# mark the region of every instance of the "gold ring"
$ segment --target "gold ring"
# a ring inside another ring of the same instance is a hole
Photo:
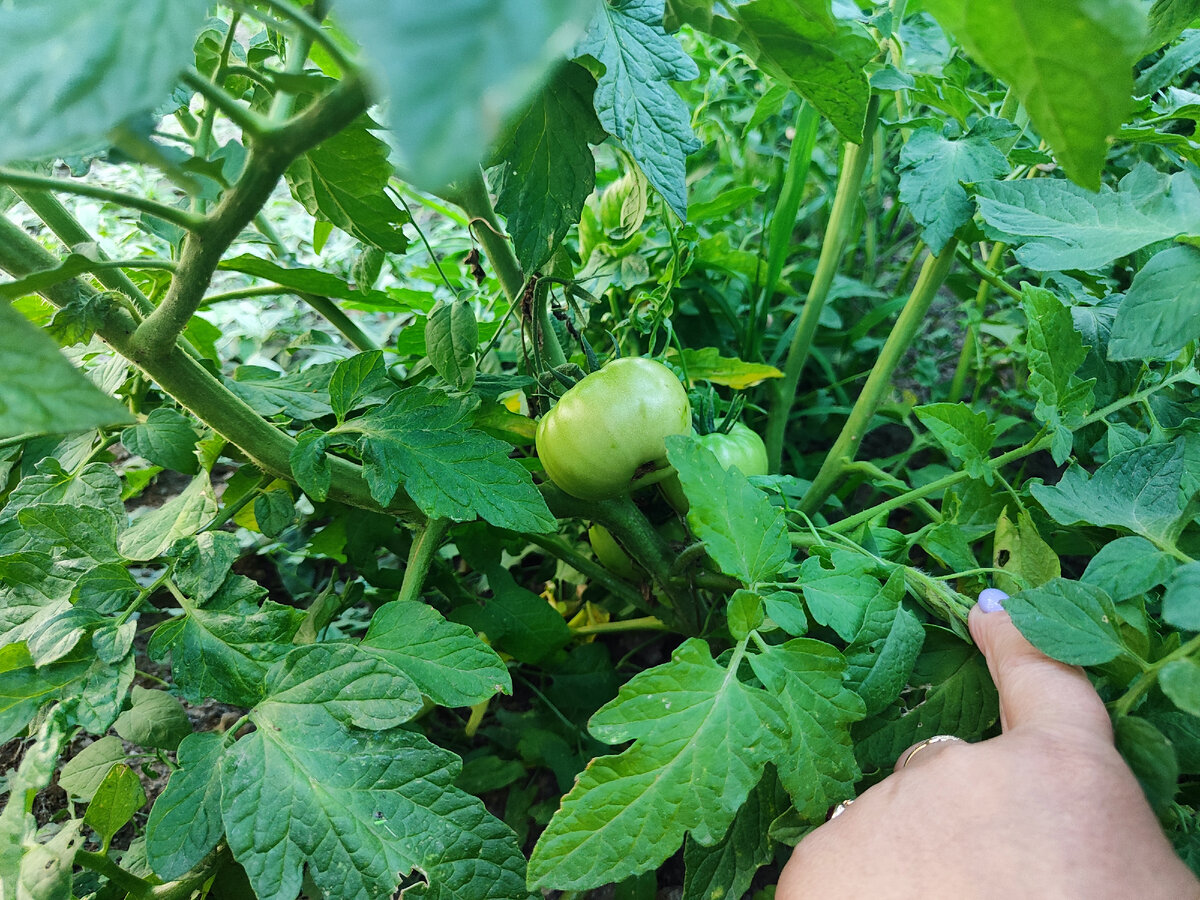
[[[828,821],[831,821],[846,811],[847,808],[854,803],[854,799],[848,799],[837,804],[828,818]]]
[[[900,768],[906,767],[915,755],[922,750],[933,744],[952,741],[965,743],[965,741],[957,736],[943,734],[929,737],[918,743],[908,752],[900,766]]]

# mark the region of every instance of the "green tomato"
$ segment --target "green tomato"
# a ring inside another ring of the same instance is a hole
[[[770,471],[765,444],[760,436],[743,423],[739,422],[734,424],[727,434],[714,433],[698,437],[698,443],[713,453],[724,469],[735,467],[744,475],[766,475]],[[659,483],[669,503],[682,514],[687,514],[689,504],[677,475],[673,476]]]
[[[657,361],[641,358],[623,358],[612,362],[573,385],[540,421],[536,433],[537,452],[549,479],[566,493],[584,500],[610,499],[625,493],[639,468],[665,459],[665,437],[675,434],[686,434],[690,427],[690,405],[686,391],[672,371]]]
[[[602,525],[594,524],[588,528],[588,537],[595,557],[604,567],[614,574],[627,580],[636,581],[642,577],[643,571],[617,542],[609,531]]]

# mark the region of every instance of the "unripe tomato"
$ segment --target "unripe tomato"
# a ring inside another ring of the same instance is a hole
[[[715,433],[697,437],[698,444],[713,453],[724,468],[736,467],[744,475],[766,475],[770,471],[765,444],[760,436],[743,423],[739,422],[734,424],[727,434]],[[687,514],[689,504],[677,476],[673,476],[659,483],[669,503],[682,514]]]
[[[563,491],[583,500],[609,499],[626,492],[639,467],[665,459],[665,439],[668,435],[688,433],[691,413],[686,390],[672,371],[661,363],[646,358],[624,358],[613,361],[575,384],[539,422],[536,433],[537,452],[549,479]]]
[[[602,525],[594,524],[588,528],[589,541],[596,559],[607,569],[614,574],[631,581],[639,580],[644,572],[616,541],[610,532]]]

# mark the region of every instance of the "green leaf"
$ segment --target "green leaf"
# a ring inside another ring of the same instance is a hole
[[[1073,665],[1099,665],[1110,661],[1127,652],[1118,625],[1119,620],[1111,599],[1101,589],[1089,584],[1057,578],[1042,586],[1023,591],[1005,600],[1004,605],[1016,626],[1033,645],[1050,657]]]
[[[909,680],[925,640],[925,632],[918,617],[900,605],[905,589],[903,570],[897,569],[888,579],[883,588],[866,606],[862,626],[844,652],[847,665],[847,685],[864,700],[866,715],[876,715],[897,698]]]
[[[711,845],[721,838],[768,763],[783,756],[786,726],[779,703],[766,692],[746,685],[714,661],[705,642],[691,638],[675,649],[670,662],[634,675],[614,699],[592,717],[588,729],[607,744],[635,740],[623,753],[595,758],[582,773],[539,840],[529,861],[530,887],[586,888],[609,883],[655,868],[677,850],[687,831],[702,844]]]
[[[1189,631],[1200,632],[1200,561],[1185,564],[1176,569],[1167,582],[1162,608],[1162,616],[1165,621],[1176,627]]]
[[[1055,486],[1033,484],[1030,489],[1034,497],[1057,522],[1065,525],[1083,523],[1105,527],[1122,528],[1147,538],[1159,546],[1173,544],[1182,513],[1179,500],[1180,483],[1184,472],[1184,444],[1178,440],[1170,444],[1153,444],[1127,451],[1111,458],[1091,476],[1079,466],[1073,465]]]
[[[138,775],[126,764],[117,764],[110,769],[98,787],[85,813],[84,820],[101,838],[105,845],[121,829],[147,801]]]
[[[1000,120],[984,118],[965,135],[956,139],[948,137],[938,128],[922,128],[915,131],[900,153],[900,198],[922,228],[922,236],[934,254],[940,253],[959,228],[971,220],[976,207],[963,186],[1005,176],[1009,168],[1005,155],[996,145],[997,140],[1010,136],[1016,127]]]
[[[26,844],[32,841],[39,825],[30,811],[37,793],[49,784],[53,776],[59,753],[67,738],[65,717],[60,709],[55,708],[45,717],[37,731],[34,742],[27,748],[15,773],[8,776],[6,787],[7,800],[0,816],[0,892],[6,897],[19,897],[18,880]]]
[[[10,493],[4,506],[0,511],[0,524],[9,521],[22,509],[37,505],[63,504],[79,507],[95,507],[107,509],[120,520],[124,520],[125,510],[121,498],[121,480],[109,464],[91,463],[74,472],[68,472],[56,458],[38,460],[35,467],[36,474],[25,476]]]
[[[123,431],[121,435],[121,442],[130,452],[165,468],[188,474],[197,474],[199,467],[199,461],[195,451],[198,437],[190,419],[169,407],[161,407],[150,412],[145,421]]]
[[[685,876],[683,894],[684,900],[734,900],[747,894],[756,871],[774,857],[774,846],[768,835],[771,823],[788,808],[787,796],[780,789],[778,780],[768,771],[739,810],[724,837],[712,847],[706,847],[690,837],[686,839],[684,849]]]
[[[1167,663],[1159,672],[1159,685],[1166,696],[1180,709],[1192,715],[1200,717],[1200,662],[1193,658],[1184,658]]]
[[[355,355],[339,362],[330,379],[329,390],[331,408],[340,423],[346,415],[360,404],[374,391],[388,384],[382,351],[371,351]]]
[[[789,591],[774,591],[762,597],[763,608],[766,616],[788,634],[797,637],[802,636],[807,633],[809,625],[801,599],[798,595]]]
[[[382,77],[394,116],[392,137],[408,180],[436,188],[466,173],[498,136],[503,122],[539,87],[549,69],[577,37],[598,4],[590,0],[449,0],[436,4],[410,3],[381,6],[371,0],[344,0],[337,15],[352,37],[365,48]]]
[[[473,306],[469,300],[461,299],[448,304],[440,302],[430,311],[425,324],[426,349],[430,361],[439,375],[455,388],[461,391],[469,391],[474,383],[476,372],[476,353],[479,343],[479,329],[475,318]]]
[[[801,638],[770,648],[750,657],[751,667],[767,689],[780,699],[788,726],[788,738],[783,754],[773,761],[800,817],[821,822],[829,808],[853,793],[853,785],[862,776],[855,760],[849,725],[865,716],[864,702],[844,684],[846,661],[832,646],[819,641]]]
[[[147,649],[152,658],[161,659],[170,651],[175,684],[189,702],[200,702],[209,697],[235,705],[250,706],[263,697],[264,681],[268,668],[289,649],[289,643],[305,616],[302,611],[268,601],[259,606],[258,601],[267,593],[248,579],[238,576],[229,576],[218,592],[203,605],[186,605],[184,616],[159,625]]]
[[[833,629],[844,641],[851,642],[862,627],[866,610],[881,590],[879,580],[866,572],[872,565],[863,555],[847,550],[835,549],[832,553],[833,568],[826,568],[821,557],[812,556],[802,562],[800,580],[808,610],[814,620]]]
[[[924,648],[915,666],[911,681],[915,688],[903,697],[903,706],[893,706],[883,715],[866,720],[854,729],[856,752],[863,769],[882,768],[890,771],[901,752],[917,741],[938,734],[953,734],[970,741],[980,736],[998,719],[998,700],[986,663],[980,654],[952,633],[938,628],[927,627]]]
[[[100,784],[111,768],[127,758],[122,741],[116,736],[107,736],[98,739],[84,748],[62,766],[59,778],[59,784],[68,794],[86,801],[91,800]]]
[[[109,130],[138,114],[150,112],[168,99],[178,73],[192,62],[192,44],[203,23],[208,4],[195,0],[148,0],[132,4],[117,0],[55,0],[51,3],[0,8],[0,131],[5,135],[0,162],[49,157],[86,149],[101,141]]]
[[[1114,722],[1114,735],[1117,748],[1137,778],[1151,806],[1159,816],[1164,816],[1171,804],[1178,789],[1179,763],[1170,741],[1149,720],[1132,716],[1120,716]]]
[[[370,625],[361,643],[364,650],[378,655],[405,673],[423,693],[443,707],[462,707],[477,704],[497,693],[511,694],[512,688],[511,677],[502,659],[468,627],[447,621],[432,607],[416,602],[393,602],[381,606],[372,617]]]
[[[1062,180],[1038,179],[978,184],[979,211],[993,236],[1007,237],[1010,243],[1024,244],[1016,250],[1017,261],[1034,270],[1045,271],[1098,268],[1150,244],[1193,232],[1200,209],[1200,188],[1189,174],[1182,172],[1169,176],[1159,173],[1147,164],[1138,165],[1120,181],[1117,192],[1104,185],[1097,194]]]
[[[317,645],[300,649],[270,671],[266,699],[250,712],[257,731],[237,741],[221,760],[222,815],[229,844],[261,900],[291,900],[300,892],[304,867],[325,896],[367,900],[390,895],[400,879],[417,870],[428,883],[427,896],[525,899],[524,861],[512,832],[488,814],[481,801],[452,786],[461,762],[414,732],[393,728],[378,732],[362,731],[354,723],[372,720],[389,705],[389,691],[407,683],[392,667],[347,644],[335,649]],[[342,661],[335,678],[321,675],[327,660]],[[357,671],[374,673],[354,681]]]
[[[966,403],[936,403],[916,407],[912,410],[942,447],[952,456],[964,464],[964,468],[972,478],[979,478],[991,485],[993,477],[989,454],[997,436],[996,430],[986,413],[973,411]]]
[[[397,206],[385,191],[392,173],[387,145],[368,131],[369,120],[361,116],[358,121],[323,141],[293,162],[287,170],[286,178],[293,197],[312,215],[327,221],[361,241],[386,252],[403,253],[409,244],[402,227],[410,222],[408,214]]]
[[[571,63],[559,69],[523,114],[513,121],[495,156],[502,181],[495,209],[503,215],[522,269],[530,273],[545,265],[571,226],[578,222],[586,199],[594,188],[596,163],[589,145],[601,143],[606,137],[593,108],[595,81],[584,67]]]
[[[1200,2],[1196,0],[1156,0],[1149,12],[1150,35],[1144,47],[1146,53],[1156,50],[1175,38],[1186,28],[1200,18]]]
[[[178,768],[173,772],[165,788],[155,801],[146,824],[146,854],[155,874],[166,881],[177,879],[199,863],[216,845],[224,831],[221,816],[220,760],[225,746],[225,736],[212,732],[190,734],[180,743],[177,753]]]
[[[1060,466],[1070,455],[1073,443],[1072,426],[1076,426],[1093,405],[1092,381],[1084,382],[1074,375],[1088,354],[1068,309],[1052,292],[1026,284],[1023,288],[1022,304],[1028,321],[1027,341],[1030,372],[1029,388],[1036,398],[1035,415],[1053,431],[1052,456]]]
[[[332,410],[328,396],[328,388],[337,363],[324,363],[283,375],[274,370],[255,366],[241,366],[234,373],[234,379],[225,379],[225,384],[259,414],[267,417],[282,414],[301,421],[310,421],[330,414]]]
[[[120,537],[120,551],[125,558],[136,561],[147,561],[159,556],[179,539],[192,536],[211,521],[217,511],[217,503],[208,472],[202,470],[182,492],[161,506],[138,517]]]
[[[1016,593],[1026,586],[1037,587],[1061,575],[1061,564],[1058,556],[1041,536],[1031,516],[1024,508],[1020,509],[1015,524],[1008,517],[1007,506],[998,519],[993,544],[993,565],[1004,573],[996,572],[995,587],[1009,593]]]
[[[846,141],[861,143],[870,87],[863,67],[878,53],[878,45],[860,22],[835,17],[829,0],[754,0],[737,8],[738,27],[727,20],[715,20],[714,33],[740,45],[759,68],[809,101],[838,131]]]
[[[21,860],[18,889],[16,896],[24,900],[60,900],[74,896],[72,889],[74,859],[79,846],[82,820],[72,819],[62,824],[58,831],[44,843],[35,843],[27,846],[25,854]]]
[[[171,549],[175,559],[172,575],[175,584],[188,598],[201,605],[221,588],[234,563],[242,554],[240,542],[236,534],[220,531],[208,531],[184,539]]]
[[[412,388],[393,395],[386,403],[343,425],[341,431],[361,434],[358,445],[364,464],[364,473],[374,499],[386,506],[401,486],[427,515],[465,522],[479,516],[499,528],[538,533],[554,530],[556,523],[527,471],[509,456],[512,447],[477,430],[468,429],[466,402],[420,388]]]
[[[314,501],[321,502],[325,500],[332,483],[332,474],[329,459],[326,454],[330,441],[329,436],[323,433],[307,429],[296,437],[296,445],[289,455],[289,464],[298,486]]]
[[[599,4],[586,33],[572,52],[575,57],[591,56],[605,68],[595,87],[594,106],[602,126],[626,147],[646,177],[680,219],[686,218],[685,157],[701,146],[692,133],[688,108],[669,82],[691,80],[699,76],[698,68],[676,39],[665,34],[662,27],[664,0],[616,0]]]
[[[730,633],[736,641],[746,638],[750,632],[760,628],[764,624],[765,610],[763,600],[757,593],[745,590],[737,590],[729,599],[726,610],[727,623]]]
[[[783,373],[776,367],[760,363],[747,362],[735,357],[721,357],[719,348],[707,347],[702,349],[684,348],[682,355],[682,362],[691,380],[705,380],[715,384],[725,385],[740,390],[757,385],[768,379],[783,378]],[[672,350],[668,355],[670,359],[676,351]]]
[[[120,403],[100,391],[62,356],[54,342],[5,301],[0,301],[0,364],[6,375],[0,382],[0,439],[26,435],[73,432],[132,422],[133,418]],[[0,17],[11,16],[13,12],[0,10]],[[11,111],[12,107],[0,104],[0,110]]]
[[[118,717],[113,727],[120,737],[141,747],[174,751],[185,737],[193,732],[192,726],[186,712],[178,699],[161,690],[152,690],[134,686],[132,690],[132,706]]]
[[[1117,131],[1131,108],[1133,85],[1132,67],[1142,57],[1146,36],[1145,12],[1138,0],[1066,0],[1051,5],[1033,0],[999,0],[995,2],[966,4],[950,0],[930,0],[924,5],[982,66],[1013,89],[1037,129],[1073,181],[1092,190],[1098,190],[1109,137]]]
[[[763,492],[751,486],[747,478],[734,468],[727,471],[709,450],[702,447],[692,437],[672,435],[666,439],[668,460],[675,468],[689,501],[688,523],[696,537],[706,542],[706,550],[723,572],[739,579],[748,585],[770,578],[787,562],[791,554],[782,511],[772,506]]]
[[[28,546],[48,549],[60,573],[83,573],[105,563],[118,562],[121,558],[116,546],[119,523],[117,518],[107,509],[95,507],[78,507],[66,504],[49,504],[28,507],[20,511],[16,518],[23,531],[12,539],[21,541],[20,549]]]
[[[1090,560],[1080,580],[1096,586],[1117,602],[1141,595],[1156,586],[1165,583],[1177,566],[1176,560],[1169,554],[1159,550],[1143,537],[1128,536],[1109,542]]]
[[[1108,347],[1108,358],[1114,360],[1130,360],[1170,358],[1177,354],[1186,344],[1200,336],[1200,249],[1188,246],[1174,246],[1156,253],[1136,274],[1121,304],[1114,322]]]
[[[365,292],[333,274],[309,268],[289,268],[250,254],[243,254],[235,257],[222,260],[218,267],[222,270],[239,272],[270,281],[287,288],[280,293],[310,294],[349,301],[349,305],[364,304],[383,310],[429,309],[434,301],[430,295],[427,303],[402,302],[380,290],[369,290]],[[403,296],[412,300],[422,296],[420,292],[408,291]],[[277,377],[278,373],[253,367],[242,367],[268,373]],[[322,370],[321,366],[313,366],[307,371]]]

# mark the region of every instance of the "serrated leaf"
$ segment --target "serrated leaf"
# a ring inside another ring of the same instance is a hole
[[[1200,632],[1200,561],[1185,564],[1176,569],[1168,581],[1162,607],[1162,616],[1165,621],[1174,626],[1188,631]]]
[[[354,409],[371,393],[387,384],[386,370],[382,352],[378,350],[357,354],[339,362],[330,379],[329,390],[331,408],[339,422],[344,420],[347,413]]]
[[[1179,501],[1180,484],[1184,471],[1184,448],[1182,440],[1169,444],[1153,444],[1127,451],[1111,458],[1091,476],[1081,467],[1072,465],[1055,486],[1033,484],[1030,489],[1034,497],[1057,522],[1066,525],[1084,523],[1104,527],[1122,528],[1147,538],[1159,546],[1173,542],[1182,512]]]
[[[185,538],[170,549],[175,559],[172,575],[175,585],[188,597],[197,604],[202,604],[221,588],[233,564],[241,554],[241,543],[235,534],[220,531],[209,531]]]
[[[1120,634],[1117,615],[1111,599],[1101,589],[1089,584],[1057,578],[1039,587],[1020,592],[1004,601],[1005,610],[1009,612],[1015,625],[1032,644],[1048,656],[1073,665],[1099,665],[1110,661],[1127,652]]]
[[[605,69],[598,80],[593,102],[602,126],[625,146],[651,184],[681,219],[686,218],[685,158],[700,146],[692,132],[687,107],[669,82],[693,80],[699,74],[698,68],[676,40],[662,31],[664,0],[616,0],[600,4],[585,33],[573,50],[573,57],[593,56]]]
[[[6,374],[0,382],[0,439],[26,435],[66,433],[128,423],[134,420],[126,408],[100,391],[62,356],[54,342],[5,301],[0,300],[0,363]]]
[[[145,748],[174,751],[183,739],[192,732],[192,725],[179,700],[163,691],[146,689],[135,685],[132,691],[132,706],[118,717],[112,728],[125,740]]]
[[[985,483],[991,484],[993,477],[989,454],[997,436],[995,427],[986,413],[974,411],[966,403],[936,403],[916,407],[912,410],[938,442],[949,454],[963,463],[965,469],[971,477],[983,479]]]
[[[1092,382],[1082,382],[1074,374],[1088,354],[1068,309],[1050,291],[1025,284],[1023,288],[1022,304],[1028,321],[1027,341],[1030,372],[1028,386],[1036,398],[1035,415],[1054,432],[1051,455],[1060,466],[1070,455],[1073,443],[1071,427],[1077,425],[1093,404]]]
[[[864,614],[862,626],[844,652],[847,665],[847,685],[863,699],[867,716],[877,714],[898,697],[909,680],[924,643],[925,633],[919,618],[900,604],[905,592],[904,573],[898,568],[889,577],[883,588],[868,604]]]
[[[767,689],[780,699],[788,726],[788,738],[784,753],[773,762],[799,816],[821,822],[831,806],[853,794],[853,785],[862,776],[855,760],[849,725],[865,716],[864,702],[845,685],[846,661],[831,645],[801,637],[750,656],[751,667]]]
[[[451,385],[461,391],[468,391],[473,385],[476,372],[476,353],[479,343],[479,331],[471,302],[464,299],[436,305],[430,312],[425,323],[426,350],[430,361],[438,373]]]
[[[23,533],[13,537],[15,542],[19,540],[22,545],[47,549],[61,573],[83,573],[100,565],[119,561],[121,557],[116,547],[119,523],[117,517],[107,509],[96,507],[78,507],[66,504],[47,504],[28,507],[19,511],[16,517]]]
[[[871,566],[864,556],[847,550],[835,549],[832,554],[833,568],[825,568],[820,557],[812,556],[801,563],[800,582],[809,612],[814,620],[831,628],[847,642],[852,641],[863,625],[866,610],[882,589],[879,580],[868,572]]]
[[[321,677],[319,655],[332,650],[319,644],[293,651],[302,666],[279,664],[270,672],[266,699],[250,713],[257,730],[228,749],[221,760],[222,815],[229,845],[262,900],[292,900],[300,890],[305,867],[325,896],[369,900],[390,894],[400,879],[418,870],[429,886],[417,893],[434,897],[525,898],[524,861],[512,832],[488,814],[481,802],[452,786],[461,765],[456,757],[434,746],[418,733],[396,728],[378,732],[359,730],[353,722],[371,720],[386,699],[391,677],[378,677],[391,667],[346,644],[331,651],[355,669],[366,659],[379,670],[364,683]]]
[[[296,443],[289,456],[289,465],[299,487],[316,502],[325,501],[332,482],[332,475],[330,463],[326,453],[330,441],[326,434],[308,429],[297,436]]]
[[[598,4],[592,0],[450,0],[437,4],[410,3],[381,6],[371,0],[345,0],[337,14],[351,36],[363,46],[382,75],[393,114],[400,119],[393,122],[392,138],[408,180],[437,188],[466,173],[498,135],[505,119],[542,83],[543,78],[579,34]],[[457,60],[465,63],[447,68],[446,60]]]
[[[922,228],[922,236],[934,254],[940,253],[958,228],[971,221],[976,207],[963,185],[999,178],[1008,172],[1008,162],[995,143],[999,135],[995,119],[984,119],[965,135],[956,139],[948,137],[938,128],[922,128],[915,131],[900,154],[900,198]],[[1001,123],[1014,131],[1010,123]]]
[[[861,22],[835,17],[829,0],[756,0],[738,7],[737,18],[740,28],[734,28],[724,20],[713,21],[725,27],[712,29],[722,37],[738,43],[759,67],[809,101],[838,131],[845,140],[861,144],[870,88],[864,67],[878,51],[877,44]]]
[[[723,571],[749,585],[774,575],[791,556],[782,511],[772,506],[764,494],[750,485],[747,478],[735,469],[726,470],[712,453],[689,437],[673,434],[666,439],[668,461],[675,467],[689,501],[688,522],[694,534],[706,543],[708,553]]]
[[[207,5],[199,0],[154,0],[132,4],[117,0],[54,0],[50,3],[3,8],[0,15],[0,131],[6,134],[0,162],[48,157],[85,149],[102,140],[108,131],[136,114],[148,113],[168,99],[178,73],[192,62],[192,42],[203,23]]]
[[[545,264],[570,227],[579,221],[583,206],[595,183],[596,164],[589,144],[600,144],[606,136],[593,109],[594,79],[584,67],[571,63],[559,69],[522,115],[509,125],[507,134],[496,155],[502,181],[495,208],[504,216],[522,270],[532,273]]]
[[[393,395],[386,403],[341,426],[340,432],[360,434],[357,444],[364,462],[364,473],[374,499],[387,505],[401,487],[428,516],[464,521],[480,517],[494,525],[511,530],[540,533],[554,529],[556,523],[527,471],[509,456],[509,445],[468,427],[468,406],[445,395],[415,387]]]
[[[1121,180],[1117,191],[1103,185],[1097,194],[1063,180],[1038,179],[1009,182],[987,182],[976,185],[980,214],[994,235],[1008,237],[1010,243],[1022,244],[1014,253],[1022,264],[1037,271],[1059,271],[1073,269],[1095,269],[1150,244],[1192,232],[1200,209],[1200,188],[1189,174],[1181,172],[1169,177],[1144,164],[1136,167]]]
[[[310,421],[330,414],[332,410],[328,396],[329,384],[337,363],[323,363],[284,375],[270,369],[254,366],[241,366],[234,372],[234,379],[225,379],[225,384],[257,412],[265,417],[283,414],[300,421]]]
[[[147,858],[155,873],[165,881],[177,879],[199,863],[217,843],[223,833],[221,809],[220,760],[225,747],[225,736],[212,732],[190,734],[180,743],[177,753],[178,768],[172,773],[169,782],[155,801],[146,824],[146,848]]]
[[[713,660],[705,642],[691,638],[675,650],[669,663],[638,673],[588,724],[593,736],[610,744],[633,739],[635,743],[621,754],[595,758],[583,772],[542,835],[529,861],[530,887],[586,888],[612,882],[654,868],[677,850],[686,833],[705,845],[721,838],[768,763],[784,753],[785,722],[779,703],[765,692],[744,684]]]
[[[739,810],[724,837],[713,846],[707,847],[689,837],[685,842],[684,853],[685,876],[682,900],[736,900],[746,895],[757,870],[773,858],[774,846],[768,835],[771,823],[787,809],[788,802],[776,779],[768,771]]]
[[[362,648],[381,657],[405,673],[423,693],[444,707],[462,707],[477,704],[498,693],[511,694],[511,677],[502,659],[468,627],[446,621],[434,608],[418,602],[393,602],[381,606],[372,617],[370,626],[361,643]]]
[[[1200,4],[1195,0],[1155,0],[1148,15],[1150,31],[1144,50],[1148,53],[1159,48],[1179,35],[1181,31],[1200,18]]]
[[[46,458],[38,461],[35,467],[35,474],[25,476],[10,493],[4,506],[0,511],[0,523],[9,521],[22,509],[33,506],[58,504],[82,507],[96,507],[106,509],[123,521],[125,512],[121,497],[121,480],[109,464],[91,463],[76,471],[68,472],[56,458]]]
[[[1131,360],[1171,358],[1187,344],[1200,336],[1200,249],[1182,245],[1167,248],[1154,255],[1136,274],[1117,312],[1108,346],[1108,358],[1114,360]]]
[[[190,419],[169,407],[161,407],[150,412],[145,421],[123,431],[120,440],[130,452],[163,467],[187,474],[196,474],[199,468],[199,460],[195,453],[197,436]]]
[[[685,368],[690,381],[703,380],[741,390],[757,385],[768,379],[783,377],[783,373],[776,367],[764,364],[747,362],[735,357],[722,357],[718,348],[710,347],[701,349],[684,348],[681,365]],[[674,349],[667,357],[674,355]]]
[[[911,682],[916,688],[904,698],[905,706],[891,706],[887,714],[871,718],[856,726],[853,732],[858,759],[863,768],[892,768],[901,752],[917,741],[938,734],[953,734],[968,740],[976,739],[997,720],[999,714],[997,695],[983,657],[951,632],[928,626],[924,648],[915,666]]]
[[[1143,537],[1134,536],[1119,538],[1104,545],[1089,562],[1080,580],[1096,586],[1105,591],[1114,601],[1119,602],[1143,594],[1155,586],[1165,583],[1178,564],[1170,554],[1160,550]]]
[[[1200,662],[1191,657],[1172,661],[1163,666],[1159,673],[1159,685],[1166,696],[1180,709],[1194,716],[1200,717]]]
[[[127,758],[121,739],[114,736],[105,736],[90,744],[65,763],[60,773],[59,780],[60,786],[71,795],[90,802],[101,782],[113,766]]]
[[[139,517],[120,536],[120,551],[125,558],[136,561],[147,561],[161,555],[176,541],[193,535],[210,522],[217,512],[217,503],[208,472],[202,470],[182,492],[161,506]]]
[[[311,215],[322,218],[361,241],[386,252],[403,253],[409,244],[402,227],[410,221],[408,214],[396,205],[385,191],[392,172],[387,145],[368,131],[369,120],[362,118],[323,141],[293,162],[287,170],[286,177],[293,196]]]
[[[1116,133],[1130,109],[1133,86],[1132,67],[1142,56],[1146,35],[1146,16],[1140,3],[1130,0],[1068,0],[1050,5],[1033,0],[1002,0],[981,4],[965,4],[949,0],[930,0],[925,7],[963,45],[968,54],[1015,92],[1036,127],[1073,181],[1087,188],[1098,190],[1109,136]]]
[[[128,765],[118,764],[110,769],[97,788],[84,816],[84,822],[97,833],[105,844],[118,832],[147,801],[138,775]]]
[[[51,782],[60,750],[67,739],[67,728],[63,711],[55,708],[45,717],[37,731],[34,742],[27,748],[15,773],[9,777],[6,787],[7,799],[0,817],[0,892],[6,897],[19,897],[18,881],[27,842],[32,840],[38,827],[34,816],[30,813],[36,794]]]
[[[1008,593],[1015,593],[1026,586],[1037,587],[1061,575],[1061,565],[1057,554],[1042,538],[1027,510],[1020,509],[1015,523],[1008,518],[1007,506],[997,521],[993,547],[993,566],[1003,571],[996,574],[995,586]]]

